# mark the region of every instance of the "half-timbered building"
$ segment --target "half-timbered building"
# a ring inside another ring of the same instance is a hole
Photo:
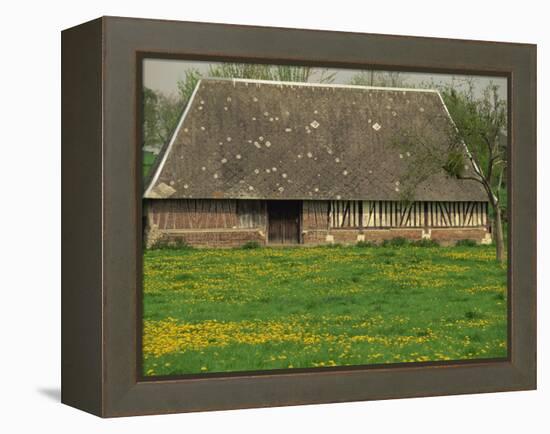
[[[422,123],[429,124],[430,140],[440,141],[443,147],[449,143],[448,126],[451,120],[440,94],[433,90],[404,89],[231,79],[203,79],[197,84],[171,139],[161,153],[145,185],[144,210],[147,243],[177,240],[196,246],[238,246],[250,241],[266,244],[306,244],[375,242],[398,237],[414,240],[432,239],[445,243],[463,239],[490,242],[487,196],[477,181],[453,179],[439,169],[415,186],[412,196],[403,200],[414,149],[404,152],[394,145],[396,133]],[[468,159],[464,170],[472,170]]]

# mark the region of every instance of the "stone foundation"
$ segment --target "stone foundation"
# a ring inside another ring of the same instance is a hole
[[[183,243],[195,247],[215,247],[222,248],[239,247],[248,242],[257,242],[262,245],[266,244],[265,233],[260,230],[243,230],[235,229],[221,230],[217,229],[215,230],[163,230],[163,243]]]
[[[434,240],[443,245],[451,245],[461,240],[472,240],[481,244],[488,244],[492,242],[491,234],[483,227],[479,227],[475,228],[439,228],[430,230],[430,239]]]
[[[443,245],[451,245],[460,240],[469,239],[481,244],[487,244],[491,242],[491,235],[486,228],[475,227],[477,228],[440,228],[434,229],[412,228],[378,229],[365,229],[361,231],[357,229],[315,230],[307,230],[302,233],[303,239],[303,243],[307,245],[332,244],[354,244],[361,241],[377,243],[396,238],[405,238],[412,241],[418,241],[423,239],[436,241]]]
[[[347,245],[355,244],[360,241],[378,243],[396,238],[405,238],[412,241],[418,241],[423,239],[435,241],[442,245],[451,245],[460,240],[469,239],[481,244],[487,244],[492,241],[491,235],[486,228],[475,227],[477,228],[439,228],[435,229],[407,228],[355,230],[357,229],[307,230],[302,232],[302,245],[342,244]],[[155,228],[153,240],[163,244],[182,243],[195,247],[212,247],[224,248],[239,247],[248,242],[257,242],[261,245],[266,245],[266,236],[264,231],[259,229],[167,230],[159,230]],[[152,240],[147,238],[147,247],[153,247]]]

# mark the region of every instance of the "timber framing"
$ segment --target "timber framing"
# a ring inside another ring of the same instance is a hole
[[[157,244],[183,243],[198,247],[236,247],[252,241],[262,244],[314,244],[336,243],[350,244],[367,240],[378,243],[396,236],[415,240],[432,238],[432,229],[438,229],[436,240],[444,245],[466,239],[486,244],[491,242],[491,232],[487,211],[487,202],[417,202],[407,203],[388,201],[299,201],[299,211],[294,215],[287,215],[291,225],[288,237],[281,237],[273,227],[268,204],[271,201],[259,200],[200,199],[158,199],[147,201],[145,205],[147,224],[145,228],[147,247],[153,247]],[[293,222],[296,218],[298,225],[294,228]],[[284,224],[278,219],[278,225]]]

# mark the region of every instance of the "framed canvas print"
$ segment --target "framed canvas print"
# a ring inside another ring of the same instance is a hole
[[[63,173],[62,402],[104,417],[145,414],[532,389],[536,387],[536,46],[530,45],[104,17],[62,32],[62,167]]]

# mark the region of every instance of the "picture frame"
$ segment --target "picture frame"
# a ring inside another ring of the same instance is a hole
[[[536,45],[336,32],[110,17],[104,17],[62,31],[62,403],[104,417],[339,402],[536,389]],[[161,58],[250,62],[428,72],[475,74],[508,77],[509,200],[508,277],[508,359],[502,360],[405,363],[400,364],[215,374],[163,379],[141,378],[139,351],[141,335],[141,202],[140,103],[142,59],[151,55]]]

